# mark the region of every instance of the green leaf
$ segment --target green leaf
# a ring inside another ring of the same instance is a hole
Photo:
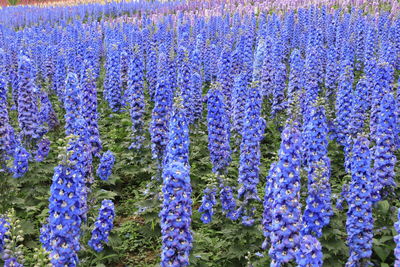
[[[386,262],[385,261],[391,252],[391,249],[386,248],[382,247],[374,247],[374,252],[378,255],[382,262]]]
[[[381,200],[378,204],[378,207],[379,211],[383,212],[381,213],[385,215],[388,213],[388,212],[390,208],[389,202],[386,200],[382,201]]]

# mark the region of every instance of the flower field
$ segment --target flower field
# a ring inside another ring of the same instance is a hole
[[[400,178],[397,158],[400,154],[400,22],[398,1],[324,0],[241,1],[237,0],[197,1],[147,1],[95,2],[77,1],[21,2],[14,7],[0,1],[0,88],[0,264],[8,267],[31,266],[134,267],[171,266],[225,267],[294,266],[400,267]]]

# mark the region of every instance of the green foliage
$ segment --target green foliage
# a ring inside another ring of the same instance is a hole
[[[150,136],[146,130],[146,141],[143,149],[139,151],[129,150],[131,129],[130,117],[128,112],[117,114],[110,111],[102,98],[101,88],[104,71],[103,69],[98,83],[100,90],[98,97],[100,118],[99,125],[104,151],[111,150],[117,156],[113,173],[108,181],[102,181],[96,178],[89,199],[90,210],[87,222],[83,225],[82,250],[79,255],[81,261],[80,266],[88,267],[117,266],[132,266],[143,267],[158,266],[161,246],[159,220],[160,202],[159,195],[161,187],[160,174],[155,162],[151,159]],[[193,208],[192,228],[194,235],[194,242],[190,261],[192,266],[206,267],[211,266],[268,266],[269,262],[268,251],[261,251],[261,245],[264,239],[260,223],[262,211],[262,203],[256,203],[258,223],[252,227],[245,227],[238,222],[232,222],[222,214],[220,203],[215,208],[216,212],[212,223],[205,225],[201,223],[198,209],[204,188],[209,183],[216,182],[213,174],[207,147],[207,128],[205,124],[205,109],[202,121],[190,128],[190,155]],[[49,190],[54,169],[66,144],[63,126],[55,131],[48,133],[48,137],[52,142],[49,157],[42,163],[30,163],[28,172],[23,178],[15,179],[10,176],[0,178],[0,214],[5,214],[10,207],[14,208],[24,234],[24,255],[28,266],[33,266],[44,254],[38,239],[40,227],[48,216],[48,206]],[[393,266],[394,257],[393,252],[394,247],[393,238],[395,234],[393,226],[396,214],[392,207],[399,206],[399,201],[394,197],[400,193],[396,191],[386,200],[379,203],[374,207],[375,233],[372,261],[376,266]],[[325,266],[343,266],[348,256],[348,249],[346,245],[346,206],[343,211],[336,210],[330,224],[325,228],[321,241],[323,247]],[[105,198],[114,199],[116,206],[116,214],[115,227],[111,233],[110,241],[102,253],[95,253],[87,245],[100,202]],[[270,164],[276,160],[280,142],[280,131],[286,119],[281,115],[277,120],[267,120],[267,126],[261,146],[262,154],[259,193],[263,197],[265,181]],[[332,141],[329,146],[332,169],[331,185],[334,197],[333,206],[341,191],[343,184],[351,179],[343,169],[344,162],[343,149]],[[232,159],[226,178],[229,183],[236,186],[239,166],[239,136],[233,136],[231,144],[233,152]],[[50,98],[62,124],[64,112],[53,94]],[[145,123],[148,128],[152,106],[147,96]],[[267,100],[264,104],[263,116],[268,119],[269,105]],[[16,112],[12,110],[11,115],[14,127],[16,127]],[[302,200],[304,201],[307,187],[303,184]],[[100,159],[94,159],[94,171],[97,167]],[[307,181],[304,173],[301,181]]]

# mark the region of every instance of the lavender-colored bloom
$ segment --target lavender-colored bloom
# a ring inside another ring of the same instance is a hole
[[[113,168],[115,162],[115,158],[113,153],[110,151],[106,151],[108,152],[104,153],[100,160],[100,162],[99,166],[97,170],[97,175],[103,180],[108,180],[112,172],[112,168]]]
[[[19,178],[23,176],[28,170],[29,160],[31,156],[29,152],[21,145],[19,145],[15,150],[14,154],[13,171],[13,177],[15,178]]]
[[[102,243],[108,243],[108,237],[113,227],[113,223],[115,215],[114,207],[114,203],[110,200],[103,200],[100,208],[98,216],[96,220],[94,229],[92,230],[92,234],[91,238],[88,243],[91,248],[97,252],[102,251],[104,247]]]
[[[50,151],[50,141],[46,138],[40,141],[37,146],[37,150],[35,156],[35,160],[38,162],[42,162],[48,155]]]
[[[323,266],[323,260],[322,247],[318,239],[310,235],[305,235],[301,237],[301,243],[300,248],[298,252],[296,261],[299,267],[319,267]]]
[[[214,213],[213,207],[216,205],[216,197],[215,199],[216,193],[216,189],[214,188],[206,188],[203,192],[203,197],[201,202],[202,202],[201,206],[200,206],[198,211],[203,214],[201,216],[201,221],[206,224],[210,223],[212,221],[212,217]]]
[[[350,254],[346,266],[356,266],[360,263],[362,259],[371,257],[372,251],[373,227],[372,206],[372,197],[371,199],[372,188],[370,180],[370,158],[369,143],[368,139],[362,136],[358,136],[352,148],[351,165],[351,169],[352,179],[349,187],[350,189],[347,197],[347,201],[349,205],[349,209],[347,215],[346,227],[348,235],[347,241],[349,246]]]
[[[273,192],[274,205],[272,213],[272,224],[270,236],[271,247],[269,251],[272,261],[270,266],[280,266],[280,264],[288,262],[295,259],[297,251],[300,247],[301,241],[299,233],[301,229],[301,219],[300,188],[301,145],[302,143],[302,136],[295,122],[286,126],[282,133],[282,140],[279,152],[279,160],[275,168],[276,173],[275,184]]]
[[[127,92],[131,118],[132,124],[132,143],[129,148],[132,149],[140,149],[145,139],[143,135],[144,118],[143,117],[145,112],[144,89],[144,67],[142,61],[138,52],[135,52],[130,62],[128,72],[128,87]]]

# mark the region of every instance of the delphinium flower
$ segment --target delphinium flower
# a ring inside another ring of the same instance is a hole
[[[190,229],[191,221],[192,207],[190,177],[190,168],[188,160],[189,146],[189,129],[181,106],[177,103],[174,109],[174,112],[171,119],[169,141],[166,152],[166,160],[162,175],[163,181],[162,194],[163,192],[163,200],[162,209],[159,215],[161,219],[162,248],[161,259],[161,266],[189,266],[189,254],[192,247],[192,234]]]
[[[252,78],[253,82],[256,81],[260,81],[262,76],[261,74],[263,62],[266,54],[266,49],[265,40],[262,38],[261,38],[258,43],[257,48],[255,54],[253,65],[253,73]]]
[[[269,253],[272,260],[271,266],[277,266],[295,259],[301,243],[300,234],[299,234],[302,225],[301,220],[300,187],[301,148],[302,140],[302,136],[295,122],[289,122],[282,133],[282,139],[279,154],[279,160],[275,168],[276,173],[275,184],[273,191],[274,206],[272,213],[272,224],[270,236],[271,247]]]
[[[144,89],[144,67],[138,51],[135,51],[132,57],[129,65],[128,74],[128,86],[127,93],[131,119],[132,123],[132,143],[129,148],[132,149],[140,149],[145,139],[143,135],[144,118],[143,117],[145,112]]]
[[[83,178],[83,184],[81,188],[82,214],[82,219],[85,219],[87,208],[86,198],[87,194],[87,188],[85,183],[91,183],[93,179],[92,172],[92,152],[90,144],[90,139],[87,124],[82,113],[83,108],[82,93],[78,85],[78,79],[76,74],[70,72],[67,77],[66,84],[66,95],[64,104],[66,113],[65,116],[65,131],[67,136],[74,136],[75,138],[69,147],[67,152],[71,153],[69,160],[74,162],[73,171],[79,173]]]
[[[358,266],[362,259],[369,258],[372,253],[373,225],[372,208],[372,197],[371,199],[372,188],[370,180],[370,157],[369,142],[367,138],[361,135],[359,135],[354,143],[352,150],[351,163],[351,173],[352,177],[349,188],[350,188],[347,198],[347,202],[349,206],[347,214],[346,227],[348,235],[347,242],[349,247],[350,253],[346,266]]]
[[[146,65],[146,79],[148,86],[149,94],[152,100],[154,98],[157,90],[159,78],[158,79],[159,74],[158,73],[159,69],[157,67],[156,69],[157,63],[157,42],[153,35],[150,45],[150,51],[148,51]]]
[[[394,267],[395,266],[400,266],[400,209],[398,209],[398,214],[396,223],[394,225],[395,231],[396,229],[397,234],[394,238],[395,244],[396,242],[396,247],[394,251],[395,259]]]
[[[203,214],[201,216],[201,221],[206,224],[210,223],[212,221],[212,217],[214,213],[214,209],[213,208],[216,204],[216,188],[212,188],[208,187],[203,191],[203,197],[201,203],[202,203],[198,211]]]
[[[274,74],[275,68],[272,57],[269,56],[265,56],[264,59],[262,66],[261,75],[261,85],[262,95],[265,97],[271,95],[273,91],[274,85],[273,86],[274,78]],[[265,50],[266,55],[270,54],[272,49],[272,40],[268,37],[265,42]]]
[[[166,155],[164,161],[164,166],[167,166],[170,162],[174,160],[178,160],[188,167],[189,165],[189,129],[187,123],[187,118],[186,118],[182,103],[182,99],[180,96],[175,98],[175,102],[173,106],[173,109],[169,123],[168,143],[166,147]]]
[[[29,152],[20,144],[15,150],[14,154],[13,171],[13,177],[15,178],[19,178],[23,176],[28,170],[29,162],[29,160],[31,156]]]
[[[376,49],[376,45],[375,45],[377,37],[376,35],[377,33],[374,25],[370,23],[369,24],[366,35],[364,53],[364,59],[363,61],[365,65],[367,65],[369,60],[371,60],[375,55]]]
[[[181,58],[180,63],[178,67],[178,83],[177,85],[179,89],[183,99],[183,105],[184,109],[187,119],[188,123],[193,123],[194,119],[194,110],[193,88],[191,88],[191,81],[190,83],[191,75],[191,69],[189,59],[189,55],[187,49],[184,47],[180,47],[179,54]]]
[[[314,105],[317,100],[319,93],[320,89],[319,82],[320,79],[318,71],[317,66],[319,62],[318,54],[315,47],[310,47],[312,48],[308,48],[305,64],[304,69],[305,67],[304,74],[304,92],[301,96],[301,105],[302,113],[304,121],[304,125],[308,123],[308,118],[310,117],[310,113],[309,109]]]
[[[231,161],[230,134],[230,122],[228,112],[227,114],[224,98],[224,96],[217,84],[214,89],[213,87],[208,93],[207,106],[208,113],[207,114],[208,140],[208,147],[212,164],[213,164],[213,172],[221,174],[225,172]]]
[[[98,124],[98,116],[99,118],[97,107],[98,106],[97,99],[97,94],[95,74],[93,63],[86,59],[83,62],[83,67],[81,75],[81,79],[80,83],[82,103],[82,114],[85,120],[88,127],[88,133],[90,140],[91,151],[94,156],[99,156],[102,148]]]
[[[307,235],[311,234],[318,238],[322,236],[322,228],[329,224],[330,218],[333,214],[331,206],[331,189],[329,180],[330,178],[330,161],[327,155],[328,153],[328,142],[327,138],[328,134],[328,128],[325,113],[323,106],[310,107],[310,117],[307,124],[304,128],[303,141],[304,139],[304,161],[308,175],[308,193],[305,210],[303,216],[303,225],[302,234]]]
[[[319,267],[323,266],[323,260],[322,247],[318,239],[310,235],[305,235],[301,237],[300,246],[300,248],[298,252],[296,258],[297,256],[296,263],[297,263],[299,267]]]
[[[75,73],[69,72],[66,79],[65,100],[64,98],[66,111],[65,118],[65,129],[66,135],[75,134],[75,121],[82,118],[82,99],[81,88],[79,87],[78,78]]]
[[[262,99],[259,87],[253,83],[249,89],[248,97],[246,107],[242,136],[242,141],[240,147],[240,162],[238,182],[240,185],[238,192],[238,197],[242,202],[238,211],[242,216],[242,223],[245,225],[252,225],[254,222],[253,215],[254,211],[254,207],[252,207],[252,201],[260,201],[257,192],[257,185],[259,181],[259,168],[261,155],[260,148],[260,143],[262,139],[265,127],[265,122],[261,115],[261,109]]]
[[[106,65],[106,76],[104,82],[104,96],[110,107],[112,111],[117,112],[121,110],[122,104],[122,89],[121,72],[120,53],[118,44],[113,44],[108,46]]]
[[[41,124],[47,123],[49,130],[52,130],[59,126],[59,122],[56,114],[49,99],[48,95],[43,89],[40,93],[40,103],[39,120]]]
[[[45,47],[43,63],[42,68],[42,78],[45,82],[49,82],[53,79],[54,71],[54,61],[53,57],[54,51],[54,47],[51,45]]]
[[[299,99],[303,85],[303,72],[304,62],[298,49],[294,49],[291,54],[290,61],[290,71],[288,87],[288,106],[290,107]]]
[[[212,164],[213,164],[213,172],[217,174],[217,179],[220,184],[221,189],[220,194],[223,211],[226,212],[228,217],[230,217],[236,205],[232,195],[232,189],[226,183],[222,176],[225,172],[231,161],[230,134],[230,122],[225,105],[224,96],[217,85],[213,85],[215,86],[208,92],[207,107],[208,112],[207,115],[208,139],[208,147]],[[213,189],[208,188],[203,192],[211,195],[203,197],[207,199],[212,198]],[[208,216],[210,221],[212,216]],[[212,204],[215,202],[211,202],[208,204]],[[233,203],[228,203],[229,200]]]
[[[100,160],[100,162],[99,166],[97,170],[97,175],[103,180],[108,180],[112,172],[112,168],[113,168],[115,162],[115,158],[114,154],[110,151],[106,151],[108,152],[104,153]]]
[[[103,243],[108,243],[108,237],[113,227],[113,223],[115,215],[114,204],[111,200],[107,200],[107,199],[102,201],[98,216],[95,225],[94,229],[92,230],[92,234],[91,238],[88,243],[91,248],[97,252],[101,252],[104,248]]]
[[[154,159],[157,159],[159,164],[161,165],[164,158],[164,154],[165,150],[168,140],[168,123],[170,115],[171,110],[173,93],[170,86],[169,78],[167,70],[165,69],[166,61],[167,60],[166,55],[162,53],[159,55],[157,84],[157,88],[154,96],[154,100],[155,104],[152,113],[152,117],[149,130],[150,131],[152,147],[152,155]]]
[[[21,130],[21,135],[24,140],[28,140],[37,139],[43,134],[43,130],[39,125],[39,118],[38,116],[39,112],[37,104],[37,88],[34,83],[34,79],[32,76],[32,62],[29,58],[25,56],[19,57],[18,72],[18,78],[19,82],[18,87],[18,120],[19,126]]]
[[[193,117],[195,121],[200,120],[202,116],[203,109],[202,92],[203,86],[202,70],[202,66],[199,49],[196,48],[192,53],[191,58],[191,77],[190,84],[191,82],[190,88],[192,89],[193,107]]]
[[[24,232],[19,219],[16,215],[15,209],[10,209],[4,216],[3,227],[6,227],[5,231],[3,238],[4,249],[1,254],[2,258],[5,267],[22,267],[25,262],[23,250],[25,246],[21,243],[24,241]]]
[[[377,128],[379,121],[380,105],[385,94],[391,91],[391,86],[390,84],[392,79],[393,71],[389,64],[385,63],[381,63],[377,65],[375,70],[374,75],[372,79],[373,82],[371,96],[372,100],[371,102],[370,125],[370,135],[373,140],[376,140],[377,136],[376,135]]]
[[[50,232],[51,230],[48,223],[47,221],[45,224],[44,223],[40,229],[40,233],[39,240],[41,243],[43,248],[47,251],[51,251],[50,236],[51,233]]]
[[[177,76],[178,69],[177,62],[177,57],[175,52],[175,48],[172,46],[168,54],[167,61],[166,65],[167,64],[169,79],[172,92],[175,92],[177,85],[178,74]]]
[[[234,84],[232,96],[232,131],[233,131],[239,135],[241,135],[243,127],[245,114],[245,108],[247,96],[247,87],[245,79],[243,74],[239,74],[235,79]]]
[[[19,263],[17,259],[18,258],[12,257],[4,261],[4,267],[23,267],[23,264]]]
[[[77,266],[78,260],[77,252],[80,249],[79,240],[81,220],[80,213],[80,199],[79,190],[81,186],[81,181],[78,181],[84,177],[78,175],[69,173],[71,171],[67,166],[60,165],[55,168],[53,179],[53,182],[50,189],[51,195],[49,199],[49,214],[50,250],[50,258],[53,265],[58,266]]]
[[[199,121],[202,117],[203,111],[203,104],[202,89],[203,91],[202,79],[201,74],[198,72],[192,72],[191,78],[191,82],[192,96],[193,100],[192,102],[194,106],[193,107],[193,118],[195,121]]]
[[[60,102],[63,103],[63,101],[65,90],[65,79],[67,74],[66,70],[65,61],[65,57],[63,49],[59,49],[59,51],[56,57],[55,72],[52,82],[53,83],[52,88],[56,93]]]
[[[9,122],[9,117],[7,107],[7,82],[3,74],[0,69],[0,171],[3,167],[3,165],[8,157],[13,152],[12,145],[13,132],[9,131],[13,129]],[[1,61],[0,62],[0,68],[2,68]],[[0,56],[1,58],[1,53]]]
[[[35,156],[35,160],[38,162],[40,162],[44,160],[48,155],[50,150],[50,141],[46,138],[44,138],[38,143],[36,152]]]
[[[262,249],[266,249],[269,244],[270,240],[270,234],[272,230],[272,214],[274,206],[274,190],[276,179],[277,174],[276,170],[277,162],[273,162],[270,167],[269,172],[266,178],[265,192],[263,204],[263,209],[264,207],[262,221],[263,232],[265,239],[262,245]]]
[[[374,163],[372,177],[373,188],[372,193],[373,202],[379,201],[384,193],[380,190],[384,189],[391,192],[396,185],[394,180],[395,176],[395,165],[397,160],[395,155],[396,147],[395,138],[397,123],[395,111],[395,100],[392,93],[386,93],[380,105],[380,110],[376,135],[374,151]]]
[[[250,84],[251,82],[253,70],[253,40],[254,40],[252,35],[251,30],[248,26],[244,26],[244,40],[242,55],[243,61],[242,72],[246,81],[246,84]],[[268,40],[266,40],[266,49],[268,44]],[[266,54],[268,54],[268,50],[265,51]]]
[[[127,88],[128,80],[129,59],[131,55],[127,48],[123,48],[120,54],[121,73],[121,80],[122,88],[126,89]],[[126,45],[128,44],[124,44],[123,47]]]
[[[273,93],[272,91],[273,98],[271,114],[273,116],[277,115],[276,114],[284,109],[284,92],[286,85],[286,67],[284,63],[280,62],[273,62],[276,64],[274,72],[273,81]]]
[[[232,72],[232,63],[231,52],[230,52],[228,47],[224,47],[221,53],[220,58],[218,64],[218,76],[217,80],[221,85],[221,90],[225,98],[225,103],[226,107],[230,112],[231,106],[231,101],[232,93],[233,81],[234,83]]]
[[[348,126],[350,123],[350,118],[351,109],[353,102],[352,84],[353,84],[352,68],[350,67],[350,63],[346,59],[342,64],[341,68],[342,68],[340,76],[339,81],[338,91],[336,99],[336,120],[335,124],[336,128],[336,138],[339,144],[346,146],[347,137],[349,133],[348,130]]]
[[[330,103],[334,103],[334,97],[336,93],[338,79],[337,78],[338,74],[337,69],[338,64],[336,54],[336,48],[333,44],[327,51],[326,65],[325,78],[325,87],[326,92],[325,94],[328,99]]]
[[[356,69],[360,71],[363,65],[364,55],[365,44],[366,30],[369,28],[365,26],[366,22],[364,17],[363,16],[359,16],[355,24],[356,24],[355,35],[355,47],[356,65]]]
[[[9,223],[6,218],[2,217],[0,219],[0,254],[3,250],[5,242],[6,234],[8,231],[9,227]]]

